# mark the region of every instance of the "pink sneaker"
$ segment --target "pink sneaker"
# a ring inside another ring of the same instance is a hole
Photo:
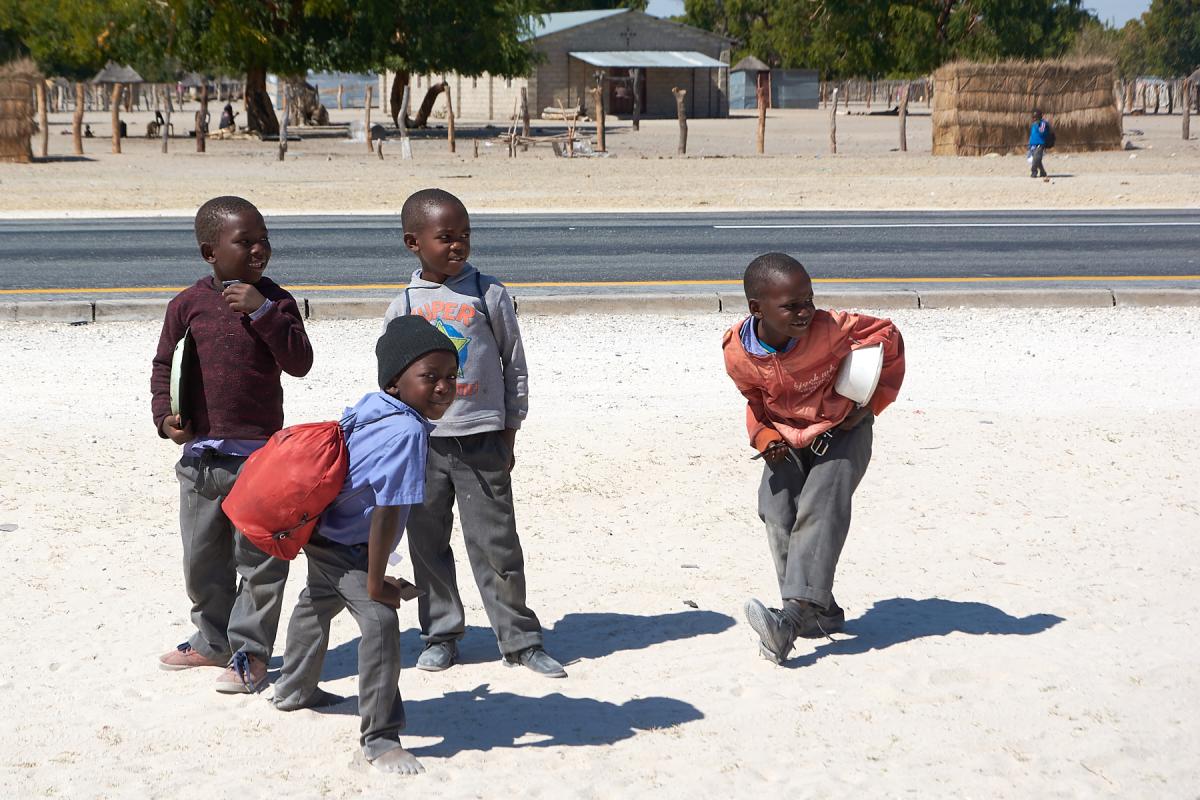
[[[229,663],[224,673],[217,679],[215,687],[217,692],[232,694],[236,693],[251,694],[258,692],[267,685],[267,664],[256,657],[239,651]]]
[[[174,671],[200,667],[222,667],[222,662],[209,659],[192,648],[189,643],[183,642],[174,649],[160,656],[160,669]]]

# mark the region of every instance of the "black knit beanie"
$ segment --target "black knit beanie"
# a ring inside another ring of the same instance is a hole
[[[450,339],[421,316],[404,314],[391,320],[376,345],[379,387],[383,390],[398,375],[406,370],[412,363],[428,353],[436,351],[446,351],[457,356],[457,351]]]

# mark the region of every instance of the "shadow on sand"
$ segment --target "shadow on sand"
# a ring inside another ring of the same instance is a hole
[[[735,620],[728,615],[706,610],[690,610],[649,616],[618,613],[575,613],[566,615],[546,633],[546,649],[561,662],[568,665],[581,659],[597,659],[617,652],[643,649],[661,643],[723,632],[735,624]],[[467,664],[486,663],[500,658],[493,633],[489,627],[469,626],[459,645],[459,663]],[[332,647],[327,654],[321,680],[334,680],[357,674],[357,653],[360,637]],[[405,667],[411,667],[424,646],[416,630],[407,630],[402,634],[401,644]],[[277,657],[271,661],[271,668],[278,668],[283,661]]]
[[[847,622],[845,632],[854,638],[819,642],[813,652],[794,657],[785,664],[790,668],[800,668],[813,665],[821,657],[832,655],[857,655],[922,638],[961,633],[973,635],[1011,635],[1026,636],[1041,633],[1065,620],[1053,614],[1036,614],[1024,617],[1014,617],[995,607],[984,603],[955,601],[938,598],[915,599],[909,598],[892,598],[877,602],[860,617]]]

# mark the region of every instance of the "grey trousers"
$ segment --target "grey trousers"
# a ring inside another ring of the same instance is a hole
[[[196,651],[213,660],[228,660],[234,652],[242,651],[269,662],[275,641],[289,567],[289,562],[268,556],[238,533],[219,505],[230,491],[246,458],[206,451],[201,457],[184,456],[177,464],[176,472],[180,485],[180,524],[183,546],[183,565],[186,591],[192,602],[191,618],[197,630],[188,642]]]
[[[1046,177],[1047,173],[1043,165],[1043,161],[1045,149],[1041,144],[1032,148],[1030,154],[1032,158],[1031,165],[1031,177]]]
[[[499,431],[460,437],[430,437],[423,506],[413,506],[406,526],[416,585],[427,593],[419,598],[418,607],[422,637],[428,644],[461,639],[465,631],[465,615],[457,584],[454,554],[450,544],[454,505],[457,498],[467,555],[490,623],[502,654],[509,655],[544,642],[540,621],[527,606],[523,554],[517,531],[509,467],[511,455]]]
[[[346,546],[316,536],[303,548],[308,562],[307,585],[300,595],[288,628],[283,667],[274,689],[274,702],[285,707],[301,707],[307,704],[317,689],[329,642],[330,622],[343,609],[349,610],[359,627],[361,635],[358,651],[360,730],[360,745],[369,761],[399,746],[399,732],[405,727],[405,716],[398,683],[401,668],[399,623],[396,610],[370,598],[367,589],[367,545]]]
[[[867,469],[871,455],[874,422],[869,416],[851,431],[836,431],[824,454],[818,456],[810,449],[792,450],[788,458],[776,464],[765,466],[759,492],[759,513],[766,526],[769,547],[774,563],[783,600],[803,600],[829,610],[833,602],[832,590],[835,572],[850,526],[852,496]]]

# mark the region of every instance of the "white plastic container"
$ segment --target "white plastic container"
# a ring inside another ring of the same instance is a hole
[[[881,375],[883,360],[883,344],[877,344],[854,350],[844,358],[835,380],[834,389],[838,394],[851,400],[861,406],[866,404],[872,397],[876,389]]]

